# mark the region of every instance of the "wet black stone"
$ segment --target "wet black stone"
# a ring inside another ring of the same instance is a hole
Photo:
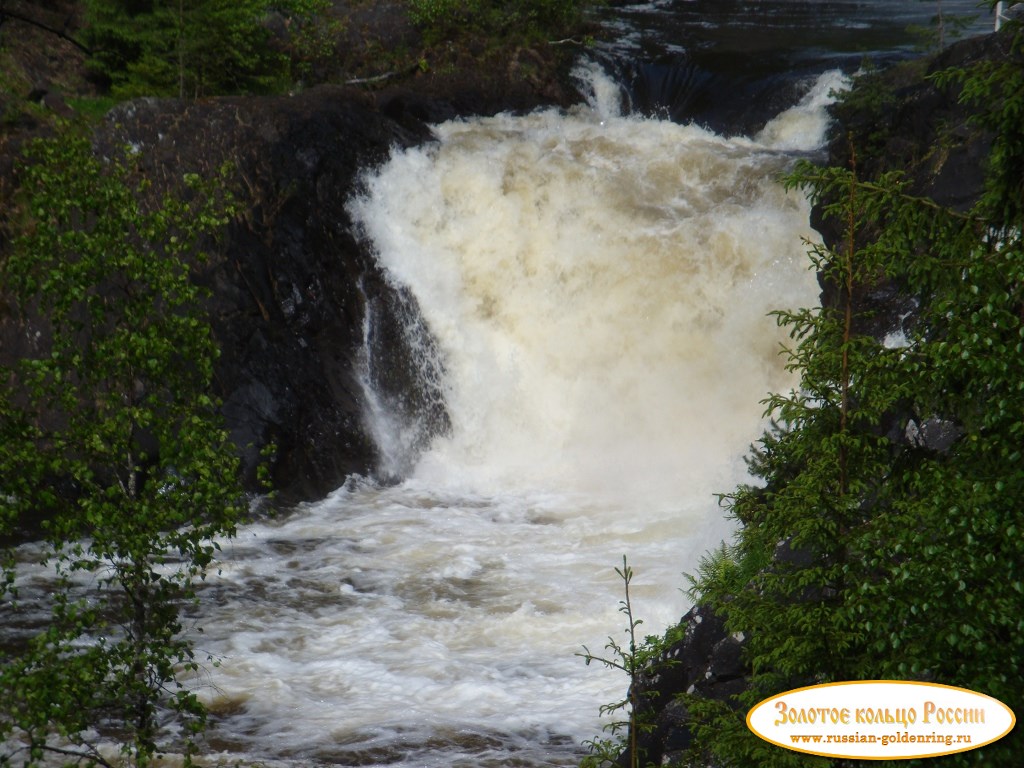
[[[377,449],[364,424],[364,394],[359,379],[367,301],[398,302],[346,210],[346,203],[359,189],[361,174],[385,161],[393,147],[411,146],[430,136],[424,125],[414,131],[388,118],[363,94],[337,87],[320,87],[293,97],[219,99],[196,103],[148,99],[128,103],[111,112],[98,146],[129,143],[138,148],[148,174],[171,185],[186,172],[211,173],[225,161],[232,164],[231,178],[244,206],[212,261],[199,269],[198,280],[211,290],[208,311],[221,352],[214,381],[230,434],[243,456],[247,487],[257,489],[255,470],[264,447],[276,446],[270,468],[273,485],[282,504],[319,498],[340,486],[350,474],[372,474],[378,463]],[[387,356],[399,367],[412,367],[402,335],[389,334]],[[423,401],[417,378],[405,374],[399,384],[410,401]]]

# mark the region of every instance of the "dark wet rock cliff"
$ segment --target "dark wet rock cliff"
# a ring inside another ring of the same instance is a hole
[[[385,309],[375,313],[376,354],[388,356],[389,367],[376,383],[399,400],[427,410],[440,408],[438,399],[412,374],[401,323],[409,301],[388,284],[345,209],[346,201],[358,191],[361,173],[384,161],[391,150],[431,139],[427,126],[403,114],[399,121],[385,114],[363,94],[338,87],[320,87],[294,97],[228,98],[192,103],[170,100],[138,100],[121,105],[108,116],[98,139],[99,146],[128,145],[144,159],[147,176],[170,185],[187,172],[210,173],[226,161],[232,164],[231,176],[243,210],[231,226],[226,244],[197,277],[211,289],[210,317],[221,351],[215,383],[230,433],[243,452],[249,485],[261,450],[271,443],[277,448],[271,467],[273,484],[285,502],[319,498],[339,486],[350,473],[372,473],[378,461],[377,450],[363,419],[364,321],[370,303]]]

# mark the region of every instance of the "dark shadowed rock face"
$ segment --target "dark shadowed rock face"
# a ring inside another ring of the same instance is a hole
[[[139,153],[151,177],[172,187],[187,172],[210,173],[227,160],[244,206],[223,247],[197,278],[211,289],[210,314],[221,352],[215,384],[232,438],[243,448],[248,484],[253,487],[258,453],[269,444],[277,445],[271,468],[273,484],[284,502],[319,498],[340,485],[348,474],[374,471],[378,452],[363,423],[364,397],[362,386],[364,320],[368,301],[386,308],[409,302],[388,285],[365,245],[359,242],[344,204],[357,189],[361,172],[386,160],[390,149],[430,139],[429,129],[408,119],[396,123],[358,93],[325,86],[294,97],[213,100],[194,104],[170,100],[142,100],[124,104],[109,115],[99,145],[126,144]],[[402,335],[384,329],[395,370],[411,367]],[[410,402],[437,402],[413,376],[404,376],[392,386],[405,388]]]
[[[638,735],[638,749],[643,758],[643,764],[673,764],[683,757],[693,742],[686,705],[679,697],[683,694],[693,694],[713,700],[725,701],[744,690],[748,671],[742,657],[745,636],[741,633],[732,634],[727,631],[723,619],[706,606],[696,605],[681,619],[680,626],[685,629],[682,638],[668,647],[644,678],[639,691],[639,700],[654,713],[653,728]]]

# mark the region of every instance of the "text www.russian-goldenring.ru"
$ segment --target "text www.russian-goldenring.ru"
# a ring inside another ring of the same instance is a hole
[[[906,732],[880,735],[874,734],[840,734],[790,735],[792,744],[879,744],[884,747],[893,744],[918,743],[942,744],[949,746],[956,744],[971,744],[971,738],[969,734],[912,734]]]

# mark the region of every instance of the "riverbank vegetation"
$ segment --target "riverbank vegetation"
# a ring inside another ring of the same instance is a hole
[[[550,91],[588,37],[585,12],[594,0],[517,0],[511,4],[479,0],[390,0],[386,2],[314,0],[178,0],[139,4],[100,0],[60,0],[44,5],[24,0],[4,0],[0,12],[0,134],[48,122],[53,112],[100,113],[117,101],[140,96],[174,97],[192,99],[223,95],[280,94],[327,83],[374,89],[406,83],[427,91],[472,87],[500,91],[512,84],[526,84],[541,92]]]
[[[695,599],[725,618],[728,631],[746,636],[747,686],[737,700],[724,702],[684,696],[695,740],[688,764],[726,766],[845,765],[850,762],[783,750],[759,739],[745,727],[745,712],[768,696],[805,685],[863,679],[919,680],[962,686],[1016,705],[1024,688],[1024,216],[1024,44],[1019,26],[1006,30],[1007,55],[933,75],[937,84],[960,88],[960,99],[974,110],[972,129],[991,136],[984,193],[969,209],[950,208],[913,193],[899,169],[869,178],[861,147],[850,146],[845,168],[801,164],[788,183],[807,192],[839,235],[832,244],[812,248],[809,255],[825,286],[823,306],[776,313],[793,341],[785,356],[801,382],[793,392],[772,394],[764,404],[775,425],[754,448],[749,467],[762,484],[738,488],[722,500],[740,527],[735,542],[707,558],[694,580]],[[889,286],[907,297],[913,308],[887,335],[867,331],[875,318],[862,297],[877,286]],[[943,758],[943,765],[1015,766],[1022,746],[1019,728],[993,745]]]
[[[521,43],[545,41],[554,35],[570,32],[580,24],[584,8],[595,3],[585,3],[581,0],[516,0],[512,2],[496,2],[492,0],[407,0],[408,14],[413,23],[425,30],[430,41],[454,40],[475,36],[497,41],[514,39]]]
[[[186,0],[179,2],[138,5],[108,0],[84,0],[82,39],[88,49],[88,70],[104,90],[119,98],[138,96],[170,96],[194,98],[222,94],[275,92],[286,89],[321,58],[330,55],[340,22],[330,14],[330,0]]]
[[[21,347],[16,363],[0,368],[0,541],[7,541],[25,523],[37,526],[31,563],[7,551],[0,587],[6,622],[0,681],[0,764],[33,766],[58,758],[61,765],[148,765],[174,734],[172,749],[188,757],[205,722],[205,709],[182,680],[214,660],[196,660],[196,630],[186,617],[222,539],[232,535],[248,504],[240,485],[237,451],[224,432],[218,404],[208,393],[217,351],[191,269],[230,217],[231,201],[220,182],[188,177],[176,193],[158,197],[133,168],[132,157],[100,160],[85,137],[69,135],[31,143],[13,213],[3,224],[11,241],[0,262],[6,310],[18,320],[4,342]],[[32,567],[41,568],[42,586],[24,575]]]

